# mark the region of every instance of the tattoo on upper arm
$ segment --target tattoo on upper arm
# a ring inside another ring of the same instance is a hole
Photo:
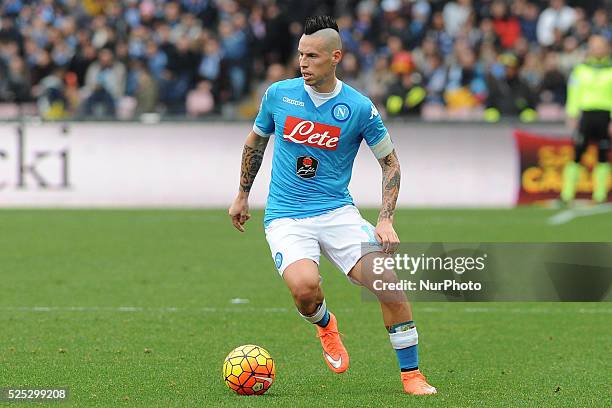
[[[262,163],[266,144],[251,147],[245,144],[244,147],[242,157],[240,185],[240,190],[244,192],[250,192],[252,186],[256,176]]]
[[[401,177],[400,165],[394,149],[390,154],[379,160],[383,173],[383,181],[382,185],[383,201],[381,210],[379,216],[379,221],[382,219],[388,219],[392,217],[394,212],[399,192]]]

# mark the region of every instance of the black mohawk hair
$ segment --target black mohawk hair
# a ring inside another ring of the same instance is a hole
[[[335,31],[339,32],[338,26],[334,18],[330,16],[325,15],[323,16],[315,16],[307,18],[304,25],[304,34],[310,35],[320,30],[328,28],[334,29]]]

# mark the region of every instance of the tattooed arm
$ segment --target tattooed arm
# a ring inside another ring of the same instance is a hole
[[[260,168],[269,138],[259,136],[252,131],[248,136],[244,146],[242,156],[239,195],[245,193],[246,193],[247,198],[255,178]]]
[[[377,237],[382,244],[384,252],[393,252],[399,243],[399,239],[393,227],[393,218],[396,204],[399,192],[401,176],[400,164],[394,149],[391,153],[379,160],[382,170],[383,177],[382,188],[382,207],[379,216],[375,232]]]
[[[251,131],[247,138],[243,149],[241,167],[239,192],[228,212],[234,226],[239,232],[244,232],[244,225],[250,217],[248,210],[248,197],[253,183],[262,163],[264,154],[269,138],[260,136]]]
[[[401,175],[400,166],[395,150],[393,150],[390,154],[380,159],[379,160],[383,173],[382,194],[382,208],[377,221],[386,220],[393,221],[393,216],[399,191]]]

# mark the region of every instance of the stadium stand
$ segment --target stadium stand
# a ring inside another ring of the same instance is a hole
[[[4,0],[0,7],[0,116],[4,118],[36,113],[47,119],[82,118],[134,118],[144,113],[197,117],[220,114],[227,118],[253,117],[266,86],[273,81],[298,75],[295,51],[306,16],[325,13],[337,16],[345,53],[339,72],[340,78],[371,97],[390,116],[420,115],[426,119],[492,120],[506,115],[526,120],[562,120],[567,77],[572,67],[584,58],[586,42],[591,34],[602,34],[612,42],[612,29],[609,12],[612,8],[610,0],[576,1],[481,0],[431,1],[418,0],[258,1],[217,0],[120,0]]]

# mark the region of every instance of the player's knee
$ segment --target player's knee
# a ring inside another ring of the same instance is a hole
[[[364,255],[349,273],[349,277],[359,282],[363,286],[367,288],[371,288],[374,281],[387,281],[389,275],[394,273],[393,268],[388,266],[387,262],[386,262],[389,255],[377,252],[374,252]]]
[[[294,299],[297,304],[307,304],[316,301],[319,291],[319,280],[301,280],[290,287],[291,292]]]

